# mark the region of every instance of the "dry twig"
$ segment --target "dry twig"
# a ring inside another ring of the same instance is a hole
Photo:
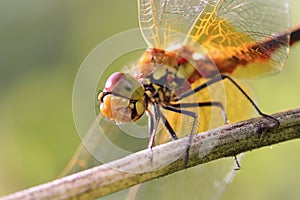
[[[41,200],[52,199],[91,199],[103,196],[152,179],[170,174],[185,169],[184,162],[184,155],[187,141],[187,137],[179,140],[162,145],[153,148],[153,158],[152,163],[149,157],[149,150],[144,150],[130,155],[124,158],[93,168],[44,184],[0,198],[0,200],[37,199]],[[280,121],[280,126],[276,128],[276,124],[272,120],[265,118],[256,118],[241,122],[224,126],[207,132],[195,135],[191,146],[188,167],[194,166],[224,157],[233,156],[251,150],[294,139],[300,137],[300,109],[297,109],[271,115]]]

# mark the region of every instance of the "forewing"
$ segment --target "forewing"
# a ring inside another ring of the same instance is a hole
[[[277,72],[282,68],[287,57],[289,45],[289,39],[290,15],[287,0],[270,0],[266,1],[256,0],[225,0],[210,0],[202,11],[198,16],[189,32],[184,44],[188,46],[194,46],[194,43],[200,44],[218,67],[221,73],[227,73],[244,78],[252,77]]]
[[[149,46],[150,47],[163,48],[167,48],[174,45],[182,44],[186,34],[197,17],[201,11],[207,5],[207,0],[196,1],[192,0],[138,0],[139,14],[139,20],[140,28],[145,39]]]

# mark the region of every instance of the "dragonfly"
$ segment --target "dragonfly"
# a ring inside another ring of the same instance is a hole
[[[100,112],[99,119],[95,122],[106,132],[115,134],[120,130],[114,128],[113,124],[101,119],[104,117],[118,124],[138,121],[146,114],[148,118],[149,136],[148,148],[188,135],[189,139],[186,151],[182,155],[188,155],[189,147],[193,135],[230,122],[240,121],[258,115],[270,117],[261,111],[255,102],[254,92],[243,80],[277,73],[282,69],[289,52],[289,47],[300,39],[299,27],[290,29],[290,16],[287,0],[271,0],[265,1],[247,0],[138,0],[139,23],[141,32],[149,48],[141,56],[132,69],[125,72],[115,72],[108,78],[103,90],[99,93],[98,98]],[[231,159],[224,159],[194,168],[187,171],[135,187],[121,193],[131,199],[144,199],[156,197],[160,199],[183,199],[187,193],[193,198],[217,199],[231,181],[234,174],[235,161]],[[68,167],[72,172],[98,164],[98,160],[94,158],[81,146]],[[85,143],[90,143],[95,149],[100,146],[102,141],[94,134],[87,134]],[[185,164],[188,165],[188,156],[185,156]]]

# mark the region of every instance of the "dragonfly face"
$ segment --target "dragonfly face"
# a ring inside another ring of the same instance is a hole
[[[106,117],[115,121],[118,123],[127,122],[134,122],[142,116],[145,111],[144,89],[142,85],[135,79],[128,74],[118,72],[111,75],[108,79],[105,86],[104,90],[99,94],[98,99],[100,102],[100,110],[102,114]]]

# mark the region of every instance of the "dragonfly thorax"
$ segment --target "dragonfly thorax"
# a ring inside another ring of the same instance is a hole
[[[196,51],[186,46],[182,46],[177,49],[170,51],[154,48],[148,49],[142,56],[139,60],[136,66],[133,70],[133,76],[139,79],[146,77],[154,73],[157,75],[162,76],[158,73],[164,73],[165,69],[168,68],[168,71],[174,71],[174,77],[177,77],[181,79],[185,79],[186,83],[190,84],[196,81],[201,78],[209,78],[214,76],[220,72],[213,60],[210,59],[204,52],[200,51]],[[186,84],[182,86],[182,82],[175,80],[180,84],[176,86],[177,91],[179,86],[185,87],[183,91],[187,89]],[[177,84],[175,81],[171,84]],[[154,72],[158,70],[159,72]],[[167,81],[170,82],[170,80]]]

